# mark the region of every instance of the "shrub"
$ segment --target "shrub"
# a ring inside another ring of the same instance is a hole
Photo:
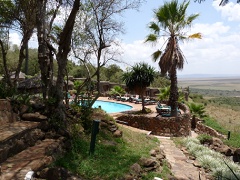
[[[223,155],[208,148],[204,146],[199,144],[199,140],[191,138],[186,138],[182,141],[187,148],[190,154],[191,154],[196,157],[196,158],[201,165],[205,168],[210,169],[214,177],[224,179],[228,179],[235,180],[233,179],[239,180],[240,178],[240,166],[236,164],[230,160],[225,158]]]
[[[202,144],[212,144],[213,139],[210,135],[206,134],[202,134],[197,137],[197,138],[200,142]]]
[[[189,103],[187,104],[190,110],[190,112],[198,117],[202,118],[206,116],[205,113],[205,106],[203,104]]]

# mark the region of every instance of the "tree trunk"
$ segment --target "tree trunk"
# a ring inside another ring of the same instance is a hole
[[[23,29],[24,32],[22,40],[20,49],[19,58],[18,65],[15,73],[14,86],[16,86],[16,84],[19,78],[19,74],[21,70],[22,64],[24,60],[26,57],[24,53],[26,51],[29,39],[30,39],[33,33],[33,29],[35,28],[27,29],[28,27],[23,27],[26,28],[26,29]]]
[[[7,52],[5,48],[4,49],[4,44],[2,40],[0,38],[0,43],[2,54],[1,52],[2,56],[4,69],[4,72],[5,80],[8,86],[11,87],[13,86],[11,80],[7,65],[7,56],[6,58]]]
[[[147,112],[145,108],[145,106],[144,99],[145,101],[144,96],[145,89],[141,88],[141,92],[142,106],[142,113],[146,113]]]
[[[28,71],[29,67],[28,69],[29,59],[29,53],[28,42],[26,45],[25,54],[26,54],[25,58],[26,56],[25,61],[25,74],[28,75]]]
[[[170,76],[171,83],[170,90],[169,103],[171,107],[171,116],[175,116],[175,118],[178,114],[178,98],[179,96],[177,82],[177,75],[176,64],[176,60],[175,58],[171,69]]]
[[[46,99],[47,95],[48,83],[49,75],[48,71],[49,61],[49,52],[46,40],[47,39],[46,34],[46,11],[46,6],[47,0],[38,0],[38,6],[36,20],[37,29],[38,43],[39,44],[38,49],[38,60],[40,67],[41,73],[42,87],[43,99],[47,100]]]
[[[103,47],[102,42],[100,37],[100,43],[97,55],[97,73],[96,71],[97,79],[97,93],[96,97],[99,97],[100,95],[100,63],[102,51],[103,48],[101,47]]]
[[[54,111],[51,115],[59,121],[57,122],[64,123],[66,126],[65,121],[66,120],[65,113],[65,107],[63,104],[64,94],[63,96],[64,78],[66,74],[67,58],[69,51],[70,53],[71,38],[74,25],[76,16],[80,6],[80,2],[79,0],[75,0],[74,3],[73,7],[65,25],[61,34],[60,35],[59,45],[58,50],[56,57],[58,64],[58,72],[56,84],[55,88],[51,88],[51,96],[54,100]]]

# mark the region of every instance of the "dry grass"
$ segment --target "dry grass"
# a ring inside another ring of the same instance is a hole
[[[184,87],[188,86],[191,88],[203,89],[220,90],[227,90],[231,91],[240,89],[240,79],[239,77],[233,78],[235,77],[230,77],[228,78],[209,78],[191,79],[179,79],[178,84],[179,82],[179,87]]]
[[[240,120],[239,122],[240,115],[240,111],[236,111],[230,108],[223,107],[219,106],[207,105],[205,110],[207,114],[217,120],[218,123],[222,126],[231,131],[235,132],[239,132],[240,126]]]

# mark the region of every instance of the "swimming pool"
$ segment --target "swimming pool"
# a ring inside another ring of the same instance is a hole
[[[132,106],[127,105],[119,103],[113,102],[103,101],[97,100],[93,105],[92,107],[94,108],[98,108],[100,105],[102,109],[108,113],[113,113],[125,111],[132,109]]]

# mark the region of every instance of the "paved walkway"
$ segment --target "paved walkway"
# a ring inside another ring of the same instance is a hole
[[[158,136],[154,136],[159,139],[160,143],[160,147],[163,151],[166,156],[167,161],[168,161],[171,166],[171,171],[173,174],[175,178],[175,180],[208,180],[206,177],[205,173],[202,168],[195,167],[193,164],[194,161],[189,159],[180,149],[175,146],[174,142],[169,138],[171,137]],[[122,126],[130,129],[134,131],[137,131],[142,133],[149,134],[149,131],[147,131],[128,126],[121,124],[118,125]],[[195,132],[193,135],[196,136]]]
[[[155,136],[159,139],[161,148],[164,152],[166,156],[167,161],[170,163],[171,167],[171,171],[176,178],[176,180],[207,180],[206,176],[203,170],[203,169],[194,166],[193,163],[194,161],[189,159],[180,149],[176,147],[173,141],[169,137],[157,136]],[[121,103],[127,104],[133,106],[133,110],[141,110],[141,104],[137,104],[126,102],[120,102]],[[124,125],[120,124],[119,125],[119,126],[123,126],[131,129],[134,131],[138,131],[144,133],[149,134],[149,132],[144,130],[142,130]],[[152,116],[156,116],[157,115],[155,107],[157,105],[149,105],[145,107],[149,108],[153,111]],[[109,100],[105,97],[101,97],[100,100],[115,101],[113,100]],[[195,137],[198,135],[194,132],[192,132],[190,136]],[[117,114],[111,114],[114,116]]]
[[[160,146],[161,148],[164,152],[166,156],[167,161],[170,163],[171,167],[171,171],[176,178],[178,180],[199,180],[199,179],[203,180],[207,180],[204,172],[201,168],[195,167],[193,164],[193,160],[188,159],[180,149],[176,147],[173,141],[169,138],[163,137],[159,137],[158,135],[158,139],[160,140]],[[200,175],[200,179],[199,177]]]

